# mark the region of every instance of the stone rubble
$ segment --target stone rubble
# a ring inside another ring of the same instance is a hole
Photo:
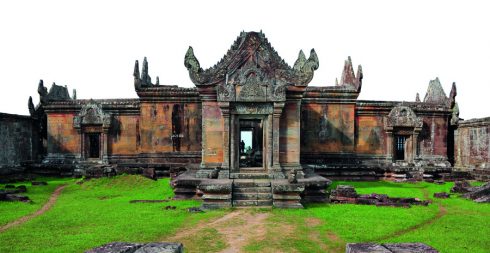
[[[109,243],[93,249],[84,252],[87,253],[184,253],[183,243],[170,243],[166,242],[154,243],[148,243],[144,244],[138,243],[116,242],[112,242],[114,243]]]
[[[346,253],[438,253],[439,251],[425,244],[421,243],[387,243],[383,244],[369,243],[348,243],[346,246]]]
[[[332,190],[330,196],[330,200],[332,203],[345,204],[358,204],[371,205],[382,206],[409,207],[412,205],[422,205],[427,206],[429,202],[420,200],[416,198],[391,198],[384,194],[378,194],[374,193],[370,194],[358,194],[353,186],[343,185],[338,185],[336,189]]]

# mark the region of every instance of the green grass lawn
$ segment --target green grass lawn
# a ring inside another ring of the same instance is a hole
[[[392,197],[415,197],[434,201],[428,206],[414,206],[410,208],[381,207],[362,205],[350,205],[314,204],[300,210],[278,209],[256,210],[271,213],[266,224],[271,228],[263,239],[250,242],[243,250],[250,252],[269,252],[273,249],[289,252],[344,252],[346,242],[421,242],[429,244],[442,252],[490,252],[490,205],[475,203],[452,194],[450,199],[432,199],[433,192],[449,192],[452,182],[441,185],[428,183],[354,182],[334,182],[333,188],[339,184],[354,185],[360,194],[375,193],[387,194]],[[0,222],[5,223],[36,210],[44,203],[57,185],[68,184],[52,209],[28,222],[0,233],[0,252],[81,252],[108,242],[117,241],[144,242],[157,241],[170,236],[180,229],[192,227],[199,222],[220,217],[230,212],[230,210],[222,210],[193,214],[186,211],[187,207],[198,206],[201,202],[191,200],[160,203],[139,203],[129,204],[129,200],[142,199],[168,199],[173,196],[168,179],[154,181],[138,176],[120,176],[113,178],[106,178],[91,180],[80,185],[69,179],[51,179],[48,186],[28,187],[28,195],[34,200],[34,204],[0,202]],[[184,245],[189,252],[215,252],[227,246],[223,235],[214,230],[195,236],[197,242]],[[167,205],[178,207],[174,210],[164,210]],[[213,241],[220,242],[214,246],[208,243]]]
[[[12,184],[17,186],[21,185],[25,185],[27,189],[27,194],[32,201],[31,203],[17,202],[0,202],[0,226],[4,225],[11,221],[18,219],[18,218],[26,215],[32,213],[41,208],[41,206],[47,202],[50,196],[56,188],[60,185],[68,183],[73,181],[73,179],[61,178],[62,179],[48,178],[39,178],[35,181],[49,181],[49,184],[45,186],[32,186],[30,182]],[[4,188],[6,184],[0,184],[0,189]]]
[[[121,176],[114,178],[106,178],[88,181],[81,185],[72,182],[62,193],[54,207],[43,215],[36,218],[20,226],[12,228],[0,234],[0,252],[80,252],[113,241],[127,241],[148,242],[165,235],[172,233],[186,222],[222,215],[224,211],[220,211],[192,214],[187,212],[186,208],[200,205],[199,201],[172,201],[161,203],[129,203],[130,200],[141,199],[168,199],[173,196],[168,179],[154,181],[138,176]],[[0,202],[0,209],[2,213],[15,211],[10,206]],[[165,206],[177,206],[176,210],[165,210]],[[55,184],[50,181],[50,185]]]

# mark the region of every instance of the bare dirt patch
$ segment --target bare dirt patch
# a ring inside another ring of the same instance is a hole
[[[244,209],[240,209],[232,212],[211,222],[198,224],[198,225],[190,229],[181,230],[176,235],[165,239],[169,241],[178,241],[188,245],[194,245],[194,241],[208,238],[200,238],[197,235],[215,234],[217,232],[220,238],[213,238],[213,240],[221,241],[225,243],[225,247],[220,252],[224,253],[241,252],[242,248],[250,242],[254,240],[257,240],[265,236],[267,231],[266,220],[269,216],[269,213],[260,212]],[[185,248],[187,252],[203,252],[202,249]],[[209,247],[208,250],[213,251]]]
[[[67,186],[66,185],[62,185],[58,187],[57,187],[50,197],[48,201],[38,210],[34,213],[24,216],[3,226],[0,227],[0,232],[3,232],[10,228],[24,223],[34,218],[43,214],[47,211],[52,208],[52,207],[56,202],[63,189]]]

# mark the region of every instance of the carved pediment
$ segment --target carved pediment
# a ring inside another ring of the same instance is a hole
[[[80,128],[84,125],[102,125],[103,128],[109,128],[111,123],[111,119],[110,114],[103,112],[102,105],[92,100],[85,104],[82,108],[77,116],[75,116],[73,122],[74,128]]]
[[[422,128],[423,124],[423,122],[421,118],[417,117],[417,116],[413,110],[409,107],[408,106],[398,105],[392,109],[386,118],[385,123],[386,123],[386,127],[390,128],[397,127],[407,127]]]
[[[276,52],[262,33],[252,32],[242,32],[223,59],[210,69],[203,70],[194,54],[192,47],[190,47],[186,54],[184,63],[189,72],[190,77],[194,84],[199,87],[210,86],[216,86],[218,101],[285,101],[287,86],[306,86],[312,80],[314,72],[319,66],[318,59],[313,48],[307,60],[302,50],[293,68],[286,64],[282,58]]]

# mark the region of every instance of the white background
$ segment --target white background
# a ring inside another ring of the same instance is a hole
[[[350,55],[355,66],[362,64],[364,72],[363,88],[359,99],[413,101],[418,91],[422,100],[430,80],[439,77],[447,95],[453,81],[457,84],[461,117],[466,119],[489,116],[490,94],[490,5],[482,1],[261,1],[237,1],[49,1],[1,1],[0,6],[0,112],[28,114],[27,103],[29,96],[33,96],[34,104],[38,102],[37,86],[39,79],[43,79],[46,86],[50,87],[52,82],[77,89],[78,98],[136,98],[132,77],[134,62],[148,56],[150,76],[160,76],[160,83],[191,87],[192,83],[183,62],[187,47],[191,45],[203,68],[211,67],[221,59],[241,31],[263,31],[271,43],[288,64],[293,65],[301,48],[308,58],[310,48],[315,48],[321,65],[310,85],[320,86],[334,85],[336,77],[340,77],[345,59]]]

